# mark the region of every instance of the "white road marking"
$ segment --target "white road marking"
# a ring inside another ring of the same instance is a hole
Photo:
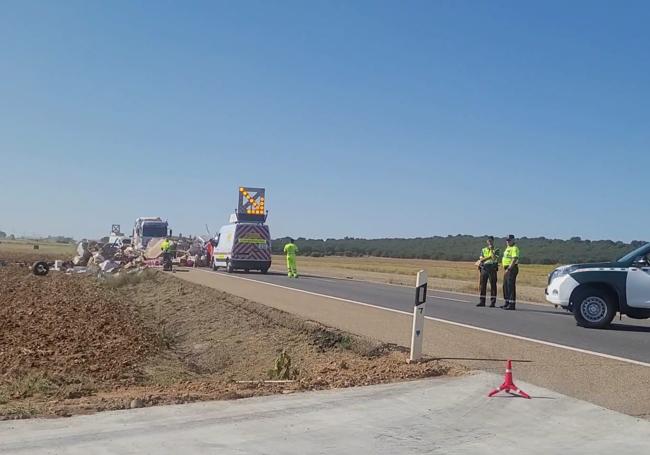
[[[350,278],[345,278],[321,276],[315,276],[307,274],[306,276],[313,279],[321,280],[330,282],[335,281],[359,282],[362,283],[405,288],[413,288],[413,286],[405,285],[403,284],[389,283]],[[478,294],[473,294],[457,291],[451,291],[436,289],[431,290],[431,292],[442,293],[472,297],[476,298]],[[523,304],[550,307],[555,307],[555,305],[549,302],[533,302],[518,299],[516,303]],[[440,297],[438,298],[457,301],[454,299]],[[472,303],[471,301],[457,300],[461,302]]]
[[[650,367],[650,363],[635,360],[603,353],[536,339],[498,331],[476,326],[433,317],[425,316],[426,319],[455,326],[479,331],[543,345],[567,350],[631,364],[646,367]],[[212,274],[218,276],[252,282],[287,290],[358,305],[405,315],[412,316],[412,313],[404,311],[338,297],[313,292],[254,279],[220,273],[218,274],[207,270],[197,269],[198,271]],[[434,297],[439,298],[446,299],[441,297]]]

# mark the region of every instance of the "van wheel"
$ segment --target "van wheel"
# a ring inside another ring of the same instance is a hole
[[[267,274],[269,270],[268,268],[264,268],[259,271],[263,274]]]
[[[226,269],[227,273],[233,273],[234,271],[234,269],[231,262],[228,262],[226,266]]]
[[[212,270],[214,271],[218,271],[219,267],[217,265],[213,264],[212,266]]]
[[[587,328],[592,328],[601,329],[609,326],[615,315],[617,310],[613,296],[607,292],[589,287],[585,287],[577,292],[573,304],[573,311],[574,317],[578,325]]]

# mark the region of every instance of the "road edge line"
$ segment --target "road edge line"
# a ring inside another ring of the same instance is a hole
[[[321,276],[317,275],[311,275],[308,273],[303,276],[305,276],[316,279],[328,279],[340,281],[367,283],[368,284],[374,284],[397,287],[409,288],[413,288],[413,286],[393,283],[387,283],[379,281],[365,280],[353,278],[343,278],[325,275]],[[479,294],[474,294],[433,288],[431,287],[428,291],[435,292],[440,292],[457,295],[472,297],[477,298]],[[556,305],[549,302],[536,302],[517,299],[517,303],[524,304],[548,307],[556,307]],[[503,297],[499,299],[503,301]]]
[[[429,316],[425,316],[425,319],[491,334],[503,336],[518,340],[530,342],[547,346],[595,356],[608,359],[645,367],[650,367],[649,363],[608,354],[560,344],[552,342],[516,335],[485,328]],[[358,305],[409,316],[412,316],[412,313],[404,311],[338,297],[313,292],[253,279],[225,274],[214,274],[209,270],[196,269],[205,273],[210,273],[217,276],[242,280],[274,287],[315,296]]]

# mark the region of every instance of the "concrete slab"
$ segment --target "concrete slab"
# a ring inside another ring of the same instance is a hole
[[[229,454],[313,454],[317,453],[356,454],[361,452],[387,455],[420,453],[469,454],[543,454],[568,452],[574,454],[615,452],[619,455],[645,453],[650,439],[650,422],[625,415],[524,383],[518,385],[535,397],[531,400],[503,396],[490,399],[486,397],[488,391],[501,382],[501,377],[487,373],[477,373],[461,378],[444,378],[360,388],[187,405],[149,408],[75,417],[67,419],[0,422],[0,454],[191,454],[208,453]]]

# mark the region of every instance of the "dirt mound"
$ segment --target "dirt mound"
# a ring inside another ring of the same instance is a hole
[[[0,267],[0,318],[4,323],[0,336],[0,418],[21,418],[42,415],[68,415],[106,410],[213,399],[231,399],[270,394],[363,385],[451,374],[460,371],[443,362],[434,361],[407,365],[404,349],[359,337],[212,289],[178,280],[171,275],[153,271],[116,277],[102,283],[95,278],[52,273],[45,277],[32,276],[26,268]]]
[[[47,380],[56,383],[79,382],[80,378],[119,384],[131,384],[137,382],[139,375],[139,363],[145,355],[156,349],[155,337],[142,328],[119,294],[103,286],[91,277],[67,275],[52,273],[45,277],[32,276],[28,269],[15,267],[1,267],[0,272],[0,318],[2,325],[0,332],[0,378],[27,377],[32,373],[41,375],[46,371]]]

